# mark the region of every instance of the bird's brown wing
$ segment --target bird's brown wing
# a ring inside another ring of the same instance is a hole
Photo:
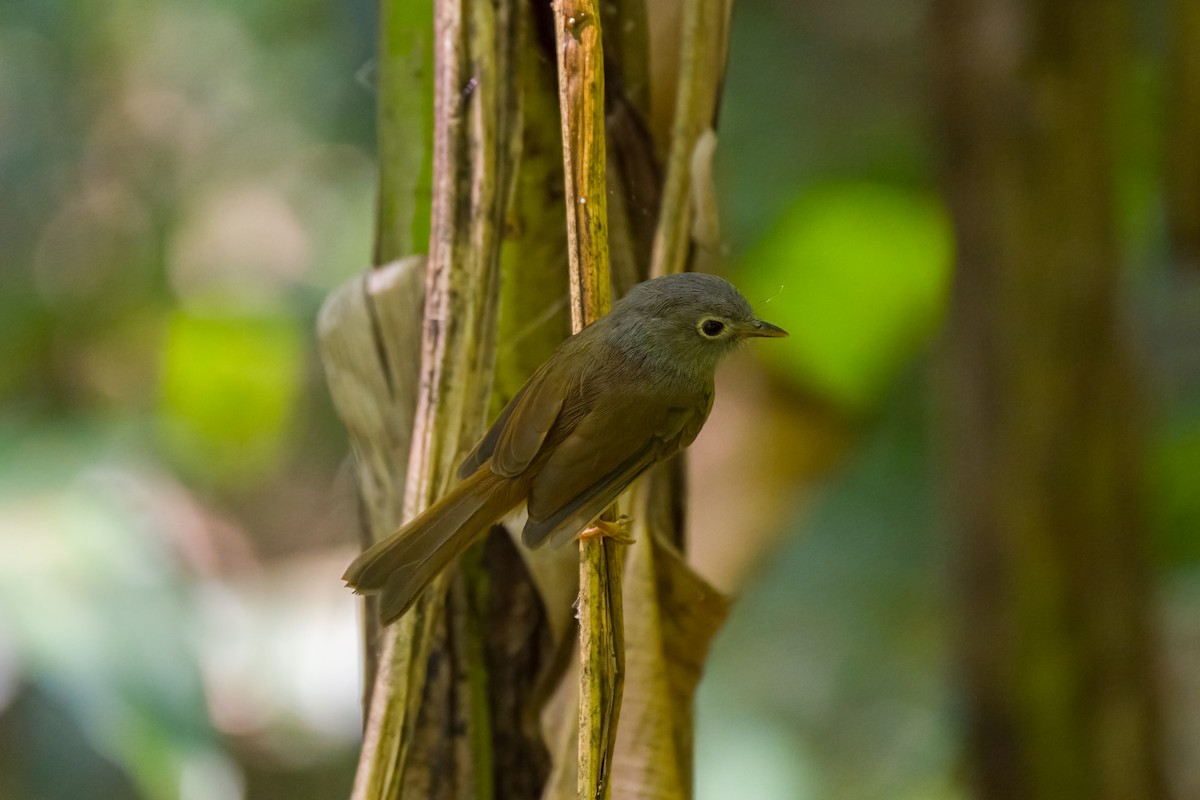
[[[590,410],[555,448],[533,478],[528,499],[529,516],[522,537],[527,545],[536,546],[549,539],[556,543],[574,536],[618,497],[639,474],[656,461],[672,454],[694,438],[707,415],[709,404],[707,397],[693,398],[667,397],[614,391],[594,401]]]
[[[540,367],[506,405],[489,430],[459,467],[459,478],[466,478],[491,458],[492,470],[501,476],[512,477],[523,472],[538,452],[560,412],[563,402],[562,380],[556,378],[561,369],[552,358]]]

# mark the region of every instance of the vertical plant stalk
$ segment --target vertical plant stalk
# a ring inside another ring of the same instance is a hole
[[[572,324],[575,331],[607,313],[611,304],[611,285],[608,256],[604,111],[603,56],[598,8],[594,0],[559,0],[554,7],[559,58],[558,63],[560,107],[563,142],[568,252],[570,274]]]
[[[321,330],[331,392],[351,436],[359,490],[362,543],[364,550],[392,532],[402,518],[403,496],[397,488],[405,484],[415,405],[413,392],[420,367],[420,308],[423,304],[423,256],[418,263],[402,261],[425,247],[428,240],[432,123],[432,4],[399,0],[380,0],[377,111],[379,171],[373,274],[357,279],[329,297],[323,312]],[[363,715],[367,716],[382,639],[375,596],[363,599]]]
[[[432,42],[433,30],[432,3],[407,0],[379,0],[378,83],[376,120],[379,180],[375,241],[375,262],[377,266],[423,251],[428,243],[430,220],[431,141],[433,132]]]
[[[655,276],[683,271],[687,265],[693,231],[697,226],[698,213],[715,206],[705,172],[715,148],[714,124],[727,56],[729,21],[733,0],[692,0],[683,4],[680,66],[674,115],[658,224],[654,239],[650,273]],[[705,241],[715,236],[708,230],[715,224],[709,219],[700,219],[700,227],[705,230]],[[698,150],[702,157],[699,165],[694,166]],[[695,172],[700,172],[700,186],[696,185]]]
[[[554,5],[563,146],[572,325],[576,332],[609,311],[611,288],[607,235],[603,52],[599,8],[593,0],[558,0]],[[624,649],[621,586],[621,545],[603,536],[580,539],[580,593],[579,597],[580,661],[578,767],[577,782],[578,798],[591,800],[609,796],[611,766],[622,692]]]
[[[655,467],[640,480],[631,497],[634,543],[626,560],[624,598],[632,612],[627,630],[627,665],[623,710],[625,725],[617,741],[613,764],[614,794],[653,800],[680,800],[693,797],[694,695],[713,636],[726,616],[729,601],[689,568],[685,556],[686,463],[682,455]],[[635,247],[641,267],[653,277],[694,268],[695,257],[720,242],[710,164],[716,144],[716,119],[727,54],[731,0],[691,0],[682,5],[675,104],[664,179],[656,192],[656,226],[646,233],[650,240]],[[650,170],[642,167],[623,170],[628,184]],[[617,149],[617,163],[625,166],[629,154]],[[614,131],[614,111],[610,110],[609,130]],[[637,144],[627,139],[616,145]]]
[[[519,104],[511,62],[520,42],[512,1],[434,0],[434,133],[430,247],[427,263],[421,367],[404,505],[404,518],[411,518],[447,489],[462,445],[478,436],[484,422],[494,353],[500,243],[519,152]],[[486,703],[480,700],[486,678],[473,640],[461,583],[446,602],[450,575],[436,580],[411,610],[385,636],[353,792],[354,800],[378,800],[410,795],[431,798],[489,796],[491,775]]]

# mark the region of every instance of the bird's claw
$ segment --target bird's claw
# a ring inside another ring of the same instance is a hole
[[[629,517],[622,515],[616,521],[602,520],[597,520],[580,534],[580,538],[606,538],[618,543],[628,545],[633,544],[636,540],[629,536],[631,521]]]

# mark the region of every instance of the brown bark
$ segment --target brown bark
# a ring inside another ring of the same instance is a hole
[[[1170,58],[1168,65],[1167,156],[1167,214],[1173,255],[1177,265],[1200,271],[1200,4],[1192,0],[1172,0],[1169,4]]]
[[[1147,800],[1164,796],[1144,534],[1137,383],[1117,312],[1120,280],[1115,236],[1111,141],[1115,73],[1120,59],[1121,4],[1114,0],[943,0],[935,5],[946,183],[956,223],[959,259],[942,367],[945,487],[954,539],[958,619],[957,646],[965,683],[969,755],[977,797],[1031,800]]]

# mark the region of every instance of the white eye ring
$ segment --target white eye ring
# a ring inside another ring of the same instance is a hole
[[[699,323],[697,327],[700,333],[706,338],[713,339],[720,337],[726,331],[726,325],[722,320],[714,318],[706,318]]]

